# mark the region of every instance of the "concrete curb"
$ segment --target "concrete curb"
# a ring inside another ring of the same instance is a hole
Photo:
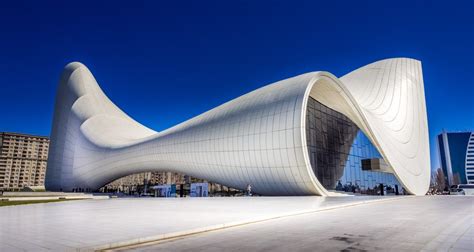
[[[385,202],[415,197],[417,196],[398,196],[382,199],[366,200],[355,202],[334,206],[324,207],[316,209],[283,213],[284,214],[278,214],[270,215],[266,217],[254,218],[239,221],[231,222],[186,230],[139,238],[124,241],[114,242],[92,247],[79,249],[79,251],[109,251],[122,248],[155,242],[186,236],[222,229],[240,226],[250,224],[272,220],[282,218],[325,211],[344,208],[366,204]]]
[[[4,201],[8,201],[12,202],[15,201],[19,202],[24,201],[35,201],[50,200],[71,199],[109,199],[109,197],[107,196],[101,196],[85,195],[82,195],[78,196],[47,196],[27,197],[6,197],[0,198],[0,200]]]

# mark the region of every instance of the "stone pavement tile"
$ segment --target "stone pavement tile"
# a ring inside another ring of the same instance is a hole
[[[471,248],[467,249],[461,248],[453,248],[448,251],[450,252],[471,252],[474,250]]]
[[[472,240],[464,240],[462,241],[458,241],[451,247],[453,248],[466,249],[470,249],[474,251],[474,241]]]
[[[422,248],[422,251],[436,251],[444,246],[445,246],[445,250],[448,250],[450,246],[449,244],[445,244],[444,242],[438,241],[432,241],[428,243]]]
[[[439,243],[439,246],[432,249],[431,251],[450,251],[452,248],[452,244],[450,243]]]
[[[437,241],[452,245],[453,244],[458,240],[460,236],[458,235],[454,235],[443,233],[445,234],[437,236],[434,240]]]
[[[49,250],[47,246],[46,245],[41,243],[41,241],[35,241],[34,239],[26,241],[27,240],[20,240],[21,237],[10,237],[6,244],[13,247],[28,251],[47,251]]]
[[[451,232],[448,231],[447,233],[445,232],[440,233],[443,235],[448,235],[460,237],[468,231],[469,227],[468,225],[458,225],[456,229],[452,230],[450,230]]]
[[[470,225],[472,226],[467,230],[466,231],[461,237],[460,239],[473,240],[474,240],[474,225]]]
[[[418,232],[413,233],[409,236],[414,237],[414,238],[416,242],[421,242],[426,244],[427,243],[434,239],[435,239],[437,232],[435,231],[426,230],[428,231]]]
[[[13,252],[21,251],[23,252],[24,250],[7,244],[5,243],[0,243],[0,251],[4,251]]]
[[[430,235],[421,234],[417,235],[417,233],[412,233],[408,231],[406,232],[402,232],[390,234],[389,232],[384,239],[396,241],[399,243],[419,243],[421,242],[426,243],[429,241]]]
[[[457,242],[472,242],[470,243],[474,242],[474,232],[471,236],[471,234],[469,235],[466,234],[459,238]]]
[[[463,236],[461,237],[466,237],[472,239],[474,239],[474,228],[471,228],[469,231],[465,232]]]
[[[404,250],[418,251],[422,249],[424,246],[424,244],[412,242],[401,241],[396,245],[394,247],[395,249]],[[384,245],[383,247],[385,247]]]
[[[379,240],[368,238],[358,241],[355,247],[361,249],[361,250],[378,251],[390,249],[396,249],[399,243],[398,241],[388,240]]]

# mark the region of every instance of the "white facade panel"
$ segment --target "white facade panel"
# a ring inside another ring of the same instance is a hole
[[[129,174],[147,171],[174,171],[205,179],[225,185],[243,189],[250,183],[254,192],[266,195],[327,195],[331,194],[317,180],[309,161],[305,132],[306,105],[309,96],[348,117],[365,133],[393,169],[395,174],[409,192],[420,195],[427,192],[429,181],[429,156],[428,133],[423,82],[420,62],[412,59],[399,58],[380,61],[361,68],[339,79],[327,72],[314,72],[301,75],[268,85],[226,103],[196,117],[161,132],[156,132],[136,122],[113,104],[102,91],[89,70],[82,64],[75,62],[66,66],[59,85],[54,117],[46,182],[46,187],[51,190],[71,190],[76,187],[96,189],[118,178]]]

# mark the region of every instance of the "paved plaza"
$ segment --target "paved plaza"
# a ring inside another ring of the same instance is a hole
[[[5,207],[0,207],[0,251],[60,251],[110,249],[119,250],[204,251],[250,251],[255,250],[278,251],[353,250],[376,250],[380,249],[413,250],[444,248],[473,249],[473,231],[474,197],[451,196],[415,197],[401,197],[268,197],[204,198],[140,198],[97,200],[90,200]]]
[[[132,251],[293,251],[474,251],[474,197],[440,196],[432,197],[412,197],[394,201],[385,201],[372,204],[367,204],[283,218],[190,236],[167,240],[144,246],[135,247]],[[129,247],[124,249],[129,250],[133,248]]]

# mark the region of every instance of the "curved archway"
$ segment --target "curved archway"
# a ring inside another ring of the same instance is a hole
[[[422,78],[416,74],[420,65],[418,61],[407,59],[390,59],[370,64],[339,79],[327,72],[316,72],[304,74],[268,85],[246,94],[191,119],[161,132],[156,132],[138,123],[114,105],[102,91],[90,71],[81,63],[71,63],[66,67],[59,85],[54,117],[46,181],[46,187],[51,190],[62,188],[66,190],[76,187],[97,188],[117,178],[133,173],[149,171],[174,171],[197,177],[202,177],[233,188],[243,189],[250,183],[256,193],[267,195],[330,195],[314,174],[308,154],[306,130],[306,115],[309,98],[313,99],[348,118],[369,137],[385,159],[393,168],[395,174],[412,194],[425,194],[429,181],[429,157],[426,115]],[[399,101],[386,105],[383,98],[388,92],[390,84],[395,87],[391,93]],[[359,91],[368,84],[367,79],[375,79],[371,86],[373,91]],[[395,77],[393,83],[383,74],[393,72]],[[407,104],[401,105],[402,97]]]

